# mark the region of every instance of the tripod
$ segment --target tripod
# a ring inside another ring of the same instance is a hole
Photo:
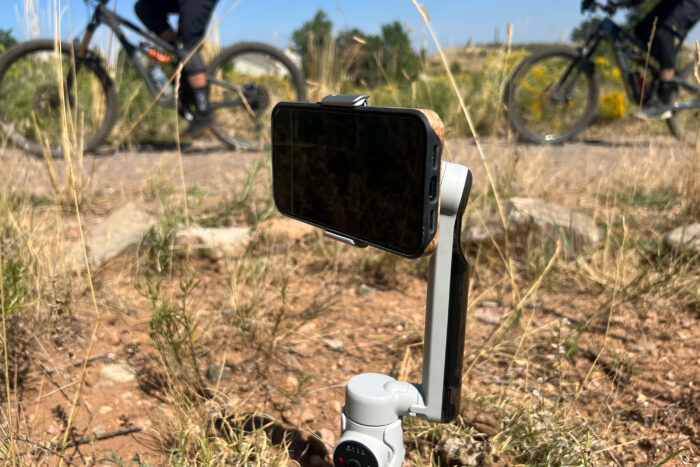
[[[438,245],[430,260],[427,295],[422,384],[401,382],[382,374],[368,373],[355,376],[347,383],[345,404],[341,418],[342,435],[334,450],[333,461],[336,467],[400,467],[405,455],[401,417],[408,416],[421,417],[427,420],[446,423],[454,419],[459,411],[461,392],[463,353],[468,285],[468,265],[460,244],[461,221],[470,192],[472,177],[468,167],[451,163],[443,163],[441,176]],[[368,95],[331,95],[323,99],[322,104],[353,107],[367,105]],[[332,238],[354,244],[351,240],[332,233]]]

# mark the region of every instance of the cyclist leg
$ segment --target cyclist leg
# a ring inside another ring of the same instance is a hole
[[[648,101],[644,108],[636,115],[645,118],[670,118],[672,102],[677,90],[677,86],[673,81],[675,73],[674,67],[677,50],[676,41],[682,42],[689,31],[700,18],[700,0],[673,0],[671,1],[663,2],[657,6],[665,6],[664,10],[657,11],[658,15],[663,12],[663,16],[657,16],[657,25],[653,40],[651,52],[654,57],[658,59],[660,64],[659,81],[657,95]]]
[[[209,105],[209,89],[205,72],[206,68],[200,52],[196,48],[204,35],[215,6],[218,0],[178,0],[179,22],[176,40],[177,47],[183,57],[187,57],[194,49],[194,52],[184,65],[183,70],[192,91],[195,109],[195,115],[189,126],[181,135],[185,136],[195,135],[208,128],[215,122],[215,117]]]
[[[175,38],[175,33],[169,24],[167,18],[168,13],[178,13],[178,6],[176,0],[140,0],[133,6],[137,16],[144,25],[151,31],[167,42],[174,42]]]

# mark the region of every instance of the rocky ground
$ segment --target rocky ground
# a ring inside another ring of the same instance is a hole
[[[31,335],[33,353],[19,389],[13,392],[18,430],[26,440],[36,442],[37,460],[44,449],[62,438],[92,332],[98,323],[67,455],[76,464],[127,462],[135,456],[155,464],[167,463],[173,433],[181,432],[180,407],[172,405],[161,353],[155,348],[151,330],[152,305],[133,285],[142,279],[143,258],[134,251],[148,229],[163,219],[162,187],[181,193],[180,160],[195,219],[219,215],[218,234],[180,225],[179,255],[196,270],[197,285],[188,298],[188,309],[197,322],[197,377],[207,395],[201,409],[213,425],[191,427],[222,437],[219,419],[256,414],[299,436],[308,451],[292,453],[303,465],[325,465],[327,446],[337,438],[344,383],[354,374],[373,371],[412,381],[420,378],[426,262],[397,260],[374,252],[358,252],[321,238],[317,231],[278,217],[267,218],[255,207],[219,209],[224,199],[233,206],[255,165],[267,159],[265,154],[221,152],[220,147],[204,143],[186,148],[181,159],[175,151],[145,149],[85,159],[82,219],[88,234],[97,312],[86,284],[80,249],[71,251],[81,234],[69,202],[52,204],[56,196],[43,161],[6,148],[0,155],[3,192],[34,197],[39,212],[59,213],[55,240],[65,244],[62,269],[73,281],[71,300],[52,317],[51,335]],[[652,294],[637,286],[645,281],[632,266],[623,271],[595,258],[620,242],[599,226],[624,224],[640,248],[620,255],[636,265],[662,251],[664,232],[699,220],[681,216],[683,194],[667,202],[653,198],[641,207],[635,198],[623,199],[630,186],[647,194],[662,194],[667,186],[681,193],[679,177],[694,155],[667,138],[647,140],[588,141],[545,147],[485,141],[491,176],[505,199],[515,197],[510,237],[521,231],[526,246],[546,232],[567,230],[567,212],[584,216],[588,232],[574,243],[589,244],[583,250],[571,249],[550,277],[538,282],[547,261],[516,252],[509,266],[517,269],[516,280],[492,250],[478,249],[473,264],[465,355],[464,404],[460,425],[473,427],[454,436],[417,427],[407,439],[410,462],[426,462],[434,445],[438,456],[454,465],[512,465],[522,460],[517,442],[508,446],[507,438],[537,439],[527,449],[556,451],[576,445],[593,465],[654,465],[671,456],[668,465],[696,465],[700,460],[700,348],[697,256],[667,278]],[[472,140],[450,140],[446,158],[469,165],[475,174],[472,198],[489,211],[489,176]],[[545,209],[545,222],[534,230],[531,216],[524,231],[517,222],[533,208],[517,196],[543,200],[558,207]],[[472,249],[492,233],[470,207],[471,227],[488,229],[465,241]],[[173,273],[164,285],[173,301],[178,303],[178,279]],[[590,426],[588,444],[571,425]],[[693,246],[684,246],[669,255],[693,255]],[[517,406],[526,407],[528,424],[518,418]],[[18,450],[28,452],[33,446],[27,442]],[[110,221],[126,232],[114,233]],[[556,239],[540,251],[556,248]],[[263,184],[264,172],[252,184]]]

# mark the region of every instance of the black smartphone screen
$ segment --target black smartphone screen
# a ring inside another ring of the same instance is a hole
[[[427,136],[430,128],[417,111],[409,112],[404,109],[359,108],[345,109],[319,105],[303,105],[277,106],[273,113],[272,136],[273,187],[275,204],[282,213],[306,221],[333,232],[406,256],[418,256],[432,238],[427,219],[426,208],[430,165]]]

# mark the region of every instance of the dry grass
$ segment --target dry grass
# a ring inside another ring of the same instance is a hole
[[[0,165],[14,168],[0,173],[0,309],[2,320],[3,403],[0,452],[6,461],[23,465],[104,462],[120,465],[144,465],[149,462],[183,465],[296,465],[293,436],[276,437],[270,429],[281,418],[307,438],[336,419],[345,375],[374,368],[411,380],[419,378],[426,261],[407,261],[377,251],[353,250],[327,240],[316,233],[269,232],[264,221],[278,219],[271,207],[268,158],[261,156],[224,196],[195,195],[178,147],[176,177],[113,197],[92,187],[80,149],[80,125],[66,113],[64,145],[67,160],[58,167],[48,155],[44,161],[55,195],[49,200],[27,194],[32,178],[15,176],[24,156],[0,148]],[[671,457],[698,462],[697,448],[683,430],[700,430],[690,405],[698,374],[675,347],[697,352],[697,335],[663,337],[664,328],[680,333],[700,316],[698,257],[667,252],[661,244],[661,233],[681,223],[698,222],[700,152],[630,130],[628,138],[603,134],[614,148],[577,144],[548,148],[525,147],[495,139],[481,140],[471,116],[502,87],[512,55],[506,47],[491,56],[493,81],[483,95],[464,95],[447,55],[442,61],[455,103],[446,117],[458,135],[470,131],[473,138],[449,141],[445,158],[471,167],[475,180],[468,214],[502,197],[540,197],[591,215],[606,231],[602,247],[586,256],[563,255],[564,245],[523,250],[507,243],[496,253],[489,249],[472,252],[464,396],[497,423],[497,432],[485,443],[479,418],[465,410],[456,424],[446,426],[407,421],[408,465],[438,465],[440,443],[448,436],[497,456],[504,465],[629,465],[633,460],[656,465]],[[82,453],[69,445],[81,431],[89,435],[101,419],[86,401],[97,392],[88,357],[108,347],[99,330],[115,328],[114,320],[135,337],[120,350],[138,371],[139,398],[150,401],[148,416],[155,421],[139,444],[130,440],[127,450],[94,442]],[[82,241],[85,221],[111,209],[128,198],[157,214],[158,223],[135,256],[119,257],[94,275],[67,271],[62,260],[68,241]],[[243,254],[213,260],[173,250],[175,226],[190,223],[251,226],[253,240]],[[318,52],[317,98],[339,88],[342,71],[330,50]],[[58,401],[65,407],[58,433],[44,431],[49,405],[34,400]],[[62,379],[51,376],[66,361],[79,364]],[[219,364],[217,378],[207,380],[207,362]],[[316,421],[299,421],[295,413],[313,410]],[[656,345],[658,358],[649,358],[641,343]],[[233,383],[225,380],[226,367],[236,369]],[[662,377],[678,386],[663,385],[645,374]],[[265,423],[250,423],[251,416],[265,416]],[[65,170],[66,188],[59,181],[59,168]],[[343,338],[342,353],[332,349]]]

